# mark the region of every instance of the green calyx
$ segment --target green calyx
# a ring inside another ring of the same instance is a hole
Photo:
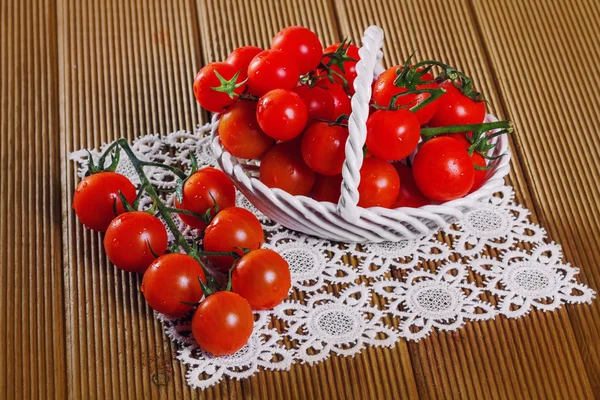
[[[226,94],[232,99],[240,95],[234,91],[246,83],[246,80],[236,84],[236,82],[239,76],[239,71],[229,80],[227,80],[220,75],[215,69],[214,73],[221,85],[216,87],[211,87],[211,89],[217,92],[221,92]]]

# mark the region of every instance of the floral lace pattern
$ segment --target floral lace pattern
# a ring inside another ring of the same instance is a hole
[[[578,269],[564,262],[560,245],[549,241],[543,228],[529,221],[529,210],[514,203],[513,188],[506,186],[458,222],[431,236],[402,242],[357,245],[337,243],[291,231],[268,219],[239,193],[237,204],[254,212],[263,224],[266,237],[265,247],[278,251],[289,263],[294,287],[288,299],[274,309],[255,313],[255,329],[247,345],[235,354],[227,357],[214,357],[198,348],[191,335],[189,319],[171,320],[157,314],[164,326],[167,336],[177,343],[177,356],[187,367],[187,381],[192,387],[205,388],[217,383],[225,376],[238,379],[248,377],[263,369],[286,370],[295,362],[317,363],[329,357],[331,353],[347,356],[356,354],[367,346],[392,347],[398,340],[421,340],[435,329],[450,331],[458,329],[468,321],[487,320],[501,314],[511,318],[523,317],[533,309],[554,310],[566,303],[590,303],[595,297],[595,291],[577,281]],[[200,165],[216,165],[206,133],[210,128],[207,124],[194,133],[175,132],[165,137],[150,135],[137,139],[131,146],[141,159],[172,165],[189,166],[190,154],[195,154]],[[171,172],[149,166],[146,170],[152,183],[166,189],[173,189],[177,182]],[[80,150],[69,155],[78,165],[78,174],[83,177],[87,170],[87,150]],[[120,158],[117,171],[129,177],[134,184],[140,182],[125,156]],[[198,232],[187,229],[178,221],[185,234],[194,237]],[[89,151],[97,161],[102,149]],[[494,249],[494,257],[483,254],[489,249]]]

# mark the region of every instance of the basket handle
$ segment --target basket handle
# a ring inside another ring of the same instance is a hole
[[[384,36],[383,31],[380,27],[372,25],[365,30],[362,40],[362,46],[359,50],[360,59],[356,66],[357,76],[354,82],[355,93],[352,97],[351,104],[352,110],[348,121],[349,136],[346,143],[345,150],[346,158],[343,165],[342,172],[343,179],[341,189],[341,195],[337,207],[338,212],[342,218],[351,223],[356,223],[360,217],[358,203],[359,199],[358,188],[360,181],[360,170],[364,159],[363,149],[366,139],[366,122],[369,115],[369,105],[371,97],[373,78],[382,69],[381,60],[383,56],[382,49]]]

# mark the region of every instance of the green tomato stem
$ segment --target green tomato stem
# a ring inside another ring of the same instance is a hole
[[[140,179],[142,186],[145,187],[146,192],[156,205],[158,211],[163,218],[169,229],[175,237],[175,242],[179,244],[186,252],[189,255],[197,261],[202,268],[205,275],[208,277],[214,278],[207,270],[197,253],[185,239],[178,229],[171,216],[173,210],[165,204],[160,198],[155,189],[149,180],[143,169],[144,166],[153,165],[156,163],[151,163],[145,162],[137,158],[127,141],[123,138],[117,140],[117,142],[129,158],[134,168]]]
[[[496,129],[502,129],[512,133],[512,123],[509,121],[499,121],[488,123],[459,125],[431,128],[421,128],[421,134],[425,139],[429,139],[439,135],[452,133],[471,132],[475,132],[479,133]]]

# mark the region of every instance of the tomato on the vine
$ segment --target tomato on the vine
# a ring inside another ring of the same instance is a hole
[[[403,86],[396,86],[394,83],[398,76],[403,70],[403,66],[395,66],[387,70],[380,75],[374,83],[372,98],[374,103],[382,107],[396,106],[406,108],[411,108],[422,103],[429,98],[430,94],[426,93],[399,95],[408,91],[407,87]],[[414,113],[418,120],[420,125],[426,124],[434,115],[438,107],[438,98]],[[439,89],[439,84],[435,82],[420,84],[415,86],[417,90],[430,89]],[[429,73],[425,73],[420,79],[422,81],[433,81],[434,77]],[[390,104],[393,96],[397,96],[393,105]]]
[[[256,216],[249,211],[245,209],[237,207],[232,207],[221,211],[215,216],[206,228],[203,241],[204,251],[211,252],[235,252],[243,256],[243,249],[255,250],[260,248],[264,241],[264,235],[262,227]],[[209,256],[208,259],[217,267],[223,271],[228,271],[235,260],[232,256]]]
[[[351,110],[351,101],[347,94],[342,85],[336,82],[332,82],[328,79],[322,78],[317,81],[316,86],[325,89],[329,93],[332,98],[334,102],[334,110],[331,119],[335,120],[342,115],[350,116]]]
[[[117,215],[122,214],[125,210],[117,192],[121,191],[130,204],[136,199],[136,188],[126,176],[112,172],[101,172],[85,177],[77,186],[73,198],[72,207],[80,221],[88,228],[97,231],[104,232],[115,217],[114,208],[116,203]]]
[[[207,110],[216,113],[221,112],[226,108],[238,100],[240,94],[244,92],[246,85],[244,82],[244,78],[233,65],[223,62],[215,62],[204,66],[198,73],[195,78],[193,87],[195,96],[200,105]]]
[[[207,167],[201,169],[190,176],[185,182],[182,189],[182,201],[180,204],[175,197],[175,203],[176,207],[202,215],[206,213],[209,208],[214,208],[217,204],[220,210],[235,206],[236,195],[234,185],[224,172],[212,167]],[[179,216],[187,225],[197,229],[204,229],[206,225],[204,220],[196,216],[180,213]]]
[[[343,84],[343,80],[339,76],[341,74],[348,84],[347,89],[350,94],[354,94],[354,88],[353,83],[357,76],[356,65],[360,58],[359,53],[359,48],[353,44],[347,43],[338,43],[330,46],[324,50],[322,60],[323,64],[328,65],[335,72],[334,77],[339,83]]]
[[[335,104],[334,99],[328,91],[318,86],[311,87],[307,85],[302,85],[295,88],[294,90],[300,97],[306,106],[308,111],[308,117],[311,119],[322,119],[330,121],[334,119]]]
[[[477,152],[472,152],[471,159],[473,163],[474,167],[474,179],[472,187],[470,193],[476,190],[484,183],[487,173],[488,172],[484,169],[488,164],[483,156]],[[446,135],[458,140],[467,150],[472,144],[467,139],[465,133],[454,133]],[[479,169],[475,168],[479,166]]]
[[[288,142],[280,143],[269,149],[261,159],[260,172],[260,179],[267,187],[274,188],[279,188],[293,195],[308,195],[314,183],[316,174],[305,162],[299,149],[301,143],[297,140]]]
[[[426,196],[421,193],[414,180],[412,169],[401,163],[398,162],[393,164],[400,178],[400,190],[397,198],[392,207],[392,208],[407,207],[417,208],[431,203],[430,201]]]
[[[358,187],[359,197],[358,206],[366,208],[377,206],[390,208],[398,197],[401,182],[397,172],[391,164],[379,158],[366,158],[363,162],[360,172],[360,182]]]
[[[229,291],[220,291],[210,295],[200,303],[192,318],[192,333],[199,346],[204,350],[216,356],[230,355],[238,351],[246,344],[252,333],[254,325],[254,317],[248,301],[239,295]]]
[[[366,144],[368,149],[374,156],[387,160],[400,160],[411,154],[416,148],[420,138],[420,128],[418,120],[410,111],[403,109],[396,110],[379,110],[370,115],[367,120],[367,131]]]
[[[293,91],[284,89],[275,89],[262,96],[258,102],[256,114],[258,123],[261,129],[269,136],[275,139],[284,141],[292,139],[299,135],[305,127],[308,120],[308,111],[306,106],[298,94]]]
[[[242,46],[232,51],[226,59],[225,62],[235,67],[240,73],[241,78],[246,80],[247,76],[248,67],[252,59],[258,54],[264,50],[260,48],[255,46]]]
[[[438,109],[429,122],[428,125],[432,127],[438,127],[445,126],[482,123],[485,118],[486,110],[484,101],[476,101],[468,97],[464,94],[450,81],[445,81],[439,86],[447,91],[437,101],[438,105]]]
[[[281,50],[287,54],[298,66],[301,75],[307,74],[318,66],[321,60],[321,56],[323,49],[322,45],[318,37],[314,32],[307,28],[299,26],[290,26],[278,32],[271,41],[271,48]]]
[[[249,92],[257,96],[262,96],[268,92],[275,89],[291,89],[295,88],[298,82],[300,75],[299,69],[294,60],[281,50],[264,50],[253,58],[248,67],[248,81],[247,81]]]
[[[462,197],[467,194],[473,185],[474,175],[473,163],[467,151],[459,141],[450,137],[441,137],[430,139],[421,146],[414,158],[412,169],[414,178],[418,187],[424,195],[433,200],[442,201],[448,201]]]
[[[104,248],[108,258],[117,268],[130,272],[143,273],[155,259],[154,254],[162,255],[167,247],[167,232],[162,222],[156,217],[146,212],[138,211],[131,211],[117,216],[110,224],[104,237]]]
[[[231,106],[220,116],[218,129],[220,141],[225,149],[235,157],[247,159],[258,159],[271,147],[275,144],[275,140],[263,132],[258,123],[256,116],[257,102],[242,100],[237,102]]]
[[[313,188],[312,187],[311,197],[318,201],[325,202],[338,203],[341,193],[341,186],[343,178],[341,174],[333,176],[317,175]]]
[[[345,158],[345,147],[348,136],[348,128],[344,126],[319,121],[313,123],[307,128],[302,137],[301,150],[303,158],[307,165],[314,171],[320,174],[330,176],[340,174]]]
[[[275,251],[268,249],[259,249],[250,252],[238,260],[232,274],[232,291],[240,295],[247,300],[253,310],[264,310],[273,308],[280,303],[286,298],[291,286],[291,277],[288,263]]]
[[[152,309],[171,318],[180,318],[190,311],[194,307],[185,303],[198,303],[203,296],[203,292],[199,283],[199,279],[206,283],[206,278],[202,268],[198,262],[188,255],[176,253],[164,255],[156,259],[145,272],[140,288],[147,302]]]

